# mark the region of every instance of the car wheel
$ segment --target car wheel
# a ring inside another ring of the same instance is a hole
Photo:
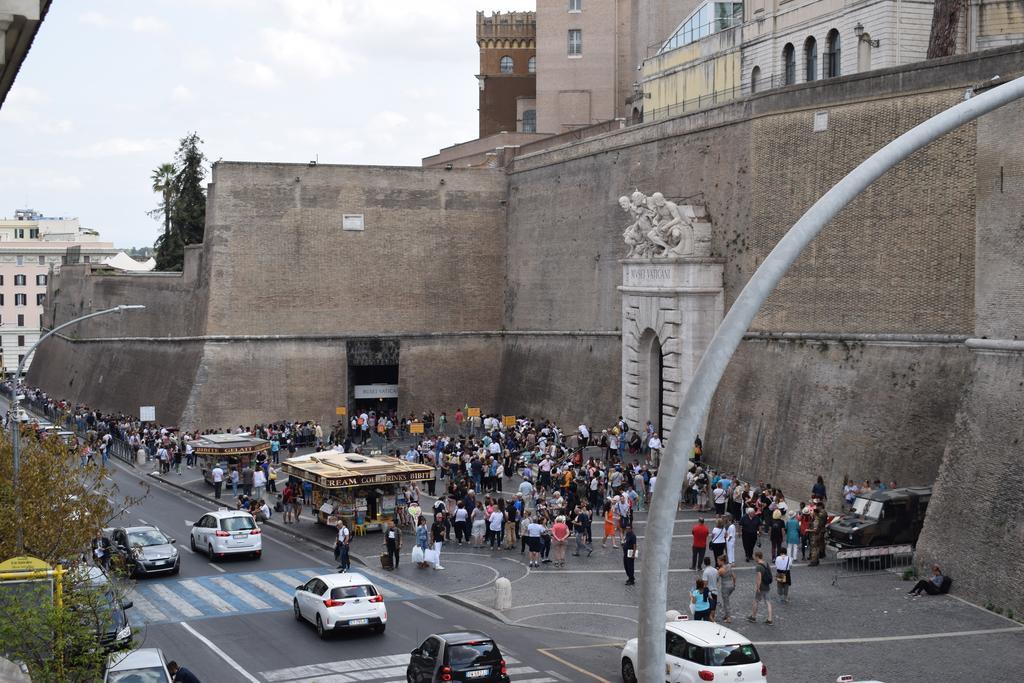
[[[632,662],[627,658],[622,658],[621,672],[624,683],[636,683],[637,679]]]
[[[197,548],[194,537],[190,534],[190,548],[193,552],[197,552]]]
[[[374,627],[374,631],[379,634],[383,634],[385,632],[386,628],[386,624],[381,624]]]
[[[327,632],[324,627],[319,613],[316,618],[316,627],[318,636],[322,639],[326,640],[327,636]]]
[[[210,561],[213,562],[215,559],[215,554],[213,549],[212,544],[208,546],[207,553]]]
[[[253,554],[253,558],[258,560],[259,559],[261,558],[261,551],[255,551]]]
[[[179,574],[180,570],[180,564],[174,567],[170,573],[175,576]]]
[[[293,600],[293,607],[294,615],[296,620],[301,622],[303,619],[297,600]]]

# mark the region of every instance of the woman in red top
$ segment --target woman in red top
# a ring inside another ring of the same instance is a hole
[[[565,522],[565,516],[558,516],[552,526],[551,531],[554,558],[553,562],[555,567],[564,568],[567,546],[567,542],[570,532],[569,528]]]

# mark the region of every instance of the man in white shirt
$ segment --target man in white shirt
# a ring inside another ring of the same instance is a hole
[[[257,465],[253,473],[253,498],[257,501],[263,502],[266,483],[266,475],[262,466]]]
[[[211,471],[211,477],[213,481],[215,492],[215,498],[220,500],[223,481],[224,473],[219,464],[216,464]]]
[[[651,436],[648,442],[648,447],[652,461],[656,464],[660,461],[660,454],[663,445],[662,441],[656,432],[651,435]]]
[[[349,545],[351,536],[349,530],[342,521],[338,521],[338,528],[337,540],[335,548],[335,555],[336,559],[339,563],[337,568],[342,573],[347,572],[350,566],[349,549]]]
[[[590,430],[586,424],[582,424],[578,426],[579,438],[579,445],[582,447],[589,445],[590,435]]]

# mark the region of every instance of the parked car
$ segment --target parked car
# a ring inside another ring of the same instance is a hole
[[[262,549],[262,534],[253,516],[245,510],[232,510],[222,508],[216,511],[205,514],[194,524],[190,532],[190,547],[195,552],[205,552],[211,560],[234,554],[247,554],[257,558],[261,557]]]
[[[915,545],[922,529],[932,491],[931,487],[910,487],[875,491],[855,498],[852,512],[842,515],[827,526],[827,542],[840,549],[847,548],[906,544]]]
[[[157,648],[142,648],[136,650],[112,654],[109,658],[106,672],[103,681],[107,683],[172,683],[172,679],[167,670],[166,662],[161,650]]]
[[[671,683],[697,683],[701,681],[742,681],[746,683],[767,682],[767,669],[751,641],[739,633],[720,625],[706,621],[673,620],[666,623],[666,682]],[[637,683],[638,641],[634,638],[626,642],[621,654],[621,672],[623,683]]]
[[[476,631],[461,631],[430,635],[418,648],[411,652],[407,673],[407,682],[412,683],[433,683],[443,681],[486,683],[509,683],[510,679],[507,672],[506,663],[496,642],[484,633]]]
[[[368,578],[357,573],[320,575],[295,588],[293,607],[295,618],[300,621],[306,620],[314,623],[319,636],[325,639],[330,631],[357,628],[370,628],[381,634],[385,631],[388,616],[382,593]]]
[[[95,604],[100,609],[98,614],[92,613],[83,615],[83,618],[96,625],[96,642],[106,651],[111,652],[125,649],[132,644],[134,636],[127,610],[133,607],[133,601],[122,600],[106,574],[98,566],[82,567],[81,574],[73,574],[65,581],[75,589],[96,591],[98,599]]]
[[[167,536],[155,526],[136,526],[106,529],[105,532],[111,540],[113,553],[121,557],[130,576],[141,577],[164,573],[178,574],[180,567],[180,557],[173,538]]]

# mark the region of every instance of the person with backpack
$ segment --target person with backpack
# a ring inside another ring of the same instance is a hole
[[[755,595],[751,614],[746,619],[752,623],[756,622],[758,607],[759,603],[765,603],[767,614],[767,618],[764,624],[773,625],[773,610],[770,598],[771,585],[773,580],[771,570],[765,562],[763,554],[759,549],[754,554],[755,564]]]

